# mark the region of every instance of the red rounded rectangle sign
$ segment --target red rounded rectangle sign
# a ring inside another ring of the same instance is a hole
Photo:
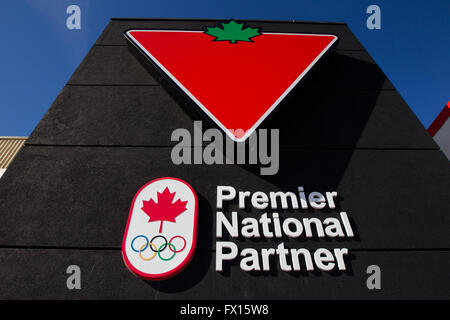
[[[162,280],[175,275],[183,269],[191,260],[195,251],[197,235],[198,215],[198,206],[197,197],[191,186],[181,179],[169,177],[164,177],[149,182],[136,193],[132,203],[122,243],[122,253],[126,266],[136,275],[147,280]]]

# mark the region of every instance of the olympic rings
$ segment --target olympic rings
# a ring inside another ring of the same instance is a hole
[[[177,238],[181,238],[184,242],[184,243],[183,247],[179,250],[173,250],[171,246],[169,246],[169,248],[172,252],[177,253],[183,251],[185,248],[187,243],[184,237],[177,235],[179,236],[176,236],[172,237],[169,241],[169,245],[171,244],[173,239]]]
[[[173,247],[173,251],[172,249],[173,255],[171,257],[167,258],[162,258],[160,254],[161,250],[160,250],[162,246],[161,245],[159,249],[158,250],[158,255],[160,259],[164,261],[168,261],[172,259],[176,254],[175,250],[176,250],[175,246],[173,244],[169,243],[169,248]]]
[[[160,259],[164,261],[168,261],[174,258],[176,254],[182,251],[186,248],[187,242],[185,238],[180,235],[173,236],[168,242],[167,238],[162,235],[156,235],[149,241],[148,237],[144,235],[136,235],[131,242],[131,248],[134,252],[138,253],[139,256],[142,260],[147,261],[152,260],[157,254]],[[176,237],[182,239],[184,243],[181,249],[177,250],[175,246],[172,242]],[[134,241],[139,238],[144,238],[145,242],[140,246],[138,251],[134,246]],[[165,250],[169,246],[169,250],[174,254],[167,258],[163,258],[160,253]],[[153,255],[147,258],[142,257],[142,252],[146,250],[149,247],[152,252],[153,250]],[[158,238],[162,238],[165,242],[158,247],[154,244],[154,240]]]
[[[150,247],[150,249],[154,252],[158,252],[160,250],[165,250],[166,247],[168,243],[167,238],[163,237],[165,236],[159,235],[157,235],[151,239],[150,242],[153,243],[154,243],[154,240],[158,238],[163,238],[165,242],[163,246],[165,247],[162,249],[152,250],[154,249]]]
[[[148,245],[152,246],[156,248],[156,246],[152,243],[148,243],[150,244],[146,244],[142,245],[140,249],[139,250],[139,256],[142,260],[147,261],[151,260],[152,259],[156,256],[156,251],[154,251],[153,255],[149,258],[143,258],[141,254],[141,252],[143,249],[143,247]]]
[[[139,235],[137,236],[132,240],[131,245],[132,250],[138,253],[140,252],[138,251],[145,250],[149,244],[149,241],[147,237],[143,235]],[[141,237],[146,239],[145,249],[144,247],[143,249],[141,248],[140,250],[136,250],[133,245],[134,241],[138,238],[142,238]]]

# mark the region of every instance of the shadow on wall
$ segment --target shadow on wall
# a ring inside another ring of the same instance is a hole
[[[204,250],[200,251],[198,248],[200,242],[204,246],[211,248],[212,246],[212,234],[213,230],[212,209],[206,198],[197,192],[197,195],[199,203],[199,221],[201,221],[198,226],[197,250],[191,261],[184,270],[175,276],[166,280],[158,281],[145,281],[153,288],[163,292],[172,293],[185,291],[199,283],[209,270],[212,260],[212,252],[209,250]]]

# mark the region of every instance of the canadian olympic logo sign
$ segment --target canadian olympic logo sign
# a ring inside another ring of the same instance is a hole
[[[122,244],[122,253],[126,266],[136,275],[147,280],[162,280],[173,276],[182,270],[192,258],[195,251],[197,232],[198,201],[195,193],[191,186],[182,180],[175,178],[166,177],[151,181],[142,187],[135,196],[132,203]]]

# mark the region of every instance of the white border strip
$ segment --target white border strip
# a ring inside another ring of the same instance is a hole
[[[323,36],[334,37],[333,41],[322,51],[300,75],[272,105],[263,115],[251,128],[247,130],[243,137],[239,138],[236,138],[233,133],[222,124],[202,103],[183,86],[181,82],[177,79],[147,50],[129,33],[134,32],[178,32],[201,33],[205,33],[202,31],[172,30],[154,30],[134,29],[132,30],[127,30],[125,34],[130,41],[134,45],[147,55],[147,57],[166,73],[185,93],[221,128],[233,141],[242,142],[246,140],[267,117],[281,102],[292,90],[297,84],[329,49],[336,42],[338,38],[336,35],[326,34],[313,34],[291,33],[271,33],[269,32],[261,34],[274,34],[293,35],[316,36]]]

